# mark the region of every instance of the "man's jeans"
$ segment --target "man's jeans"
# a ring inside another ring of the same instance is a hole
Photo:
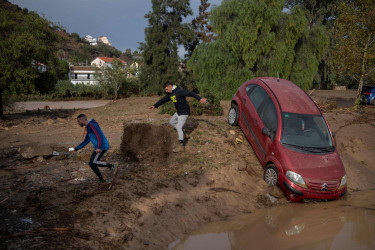
[[[184,134],[182,129],[188,117],[188,115],[178,115],[177,112],[171,118],[169,123],[177,130],[179,139],[181,141],[185,140],[184,139]]]

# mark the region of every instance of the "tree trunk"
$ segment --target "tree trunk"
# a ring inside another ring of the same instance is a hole
[[[3,106],[3,100],[2,95],[3,97],[3,92],[4,91],[0,90],[0,119],[4,120],[2,119],[4,119]]]
[[[368,37],[368,42],[365,43],[365,46],[363,54],[361,69],[361,74],[358,88],[357,93],[357,99],[360,98],[361,93],[362,91],[363,84],[365,73],[366,75],[365,69],[366,71],[367,55],[368,45],[369,45],[371,38],[371,32]]]

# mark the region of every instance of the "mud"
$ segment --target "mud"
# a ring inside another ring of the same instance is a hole
[[[160,125],[156,126],[151,124],[137,123],[131,123],[129,124],[125,123],[122,138],[122,142],[120,146],[120,150],[124,160],[127,161],[131,161],[147,163],[154,163],[159,164],[166,163],[171,152],[172,144],[172,140],[170,132],[165,127]]]
[[[172,250],[201,250],[260,249],[375,249],[375,204],[368,204],[367,199],[375,200],[375,192],[362,192],[357,195],[362,198],[356,199],[352,197],[335,202],[308,204],[291,204],[259,210],[251,214],[237,216],[226,221],[208,224],[186,236],[171,243],[168,248]]]
[[[11,249],[37,248],[60,249],[64,248],[87,249],[166,249],[168,245],[209,223],[225,220],[240,214],[253,214],[268,207],[278,207],[289,203],[278,188],[268,188],[263,179],[263,170],[241,130],[227,125],[226,114],[219,117],[207,116],[193,117],[184,153],[176,154],[171,152],[177,140],[177,132],[167,124],[171,116],[147,109],[159,98],[155,97],[133,97],[109,103],[105,106],[86,110],[73,110],[61,113],[57,110],[29,113],[19,113],[19,118],[8,114],[8,119],[0,122],[0,204],[0,248]],[[372,156],[375,152],[375,111],[373,107],[366,106],[356,109],[349,107],[333,109],[324,113],[327,122],[336,135],[336,144],[348,175],[348,195],[344,196],[348,206],[369,207],[373,202],[373,196],[366,196],[363,192],[373,193],[375,189],[375,169]],[[100,170],[109,183],[102,185],[96,184],[96,177],[87,164],[93,148],[88,146],[74,156],[69,154],[66,148],[77,146],[83,139],[83,129],[76,124],[76,116],[83,112],[90,118],[94,118],[100,125],[111,145],[104,161],[119,162],[119,170],[116,178],[108,168]],[[20,148],[31,146],[48,146],[59,152],[59,156],[36,156],[29,159],[22,157]],[[229,110],[230,102],[225,100],[222,104],[224,110]],[[333,201],[324,204],[337,204]],[[363,202],[358,201],[363,197]]]

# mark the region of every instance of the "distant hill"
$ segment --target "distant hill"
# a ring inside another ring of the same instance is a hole
[[[46,22],[50,23],[50,28],[54,30],[61,38],[57,45],[57,56],[60,60],[64,60],[75,65],[83,65],[90,62],[97,57],[101,56],[110,57],[117,57],[122,59],[128,62],[132,62],[133,58],[131,54],[127,53],[123,53],[119,50],[112,46],[99,42],[98,41],[98,45],[90,45],[84,38],[80,38],[78,34],[74,32],[70,34],[66,32],[64,28],[48,20]],[[23,13],[26,16],[29,12],[27,8],[21,8],[17,5],[11,3],[6,0],[0,0],[0,8],[10,11],[15,11]],[[46,20],[46,19],[37,15],[42,19]]]

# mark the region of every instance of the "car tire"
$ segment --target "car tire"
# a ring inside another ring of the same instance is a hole
[[[268,164],[266,168],[264,174],[264,179],[267,184],[271,186],[276,186],[278,183],[278,173],[277,169],[274,164]]]
[[[238,117],[239,117],[238,113],[238,109],[237,105],[231,105],[233,106],[229,109],[228,114],[228,123],[232,126],[237,126],[238,124]]]

